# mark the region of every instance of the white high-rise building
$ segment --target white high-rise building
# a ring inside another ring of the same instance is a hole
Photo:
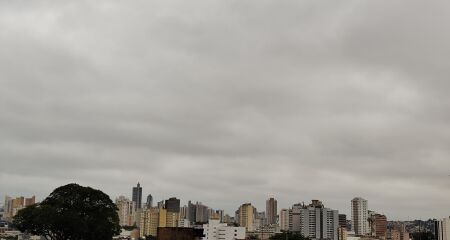
[[[438,240],[450,240],[450,218],[446,218],[436,222],[437,224],[436,230]]]
[[[352,227],[355,234],[359,236],[363,236],[369,234],[370,232],[368,218],[368,201],[360,197],[356,197],[351,201],[352,223]]]
[[[284,231],[288,231],[289,229],[289,214],[290,210],[288,209],[282,209],[280,212],[279,222],[280,226],[280,230]]]
[[[229,226],[228,227],[226,223],[220,223],[220,220],[209,220],[208,224],[204,224],[203,227],[204,235],[203,240],[242,240],[246,238],[246,231],[245,227],[233,227]]]
[[[291,211],[291,217],[292,221],[290,224],[290,231],[296,232],[300,232],[304,236],[314,240],[315,239],[319,239],[338,240],[338,230],[339,224],[338,211],[327,208],[318,200],[313,200],[311,204],[307,206],[299,204],[294,205]]]

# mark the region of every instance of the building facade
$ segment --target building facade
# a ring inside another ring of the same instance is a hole
[[[4,211],[3,218],[6,220],[11,221],[14,216],[18,213],[18,211],[28,206],[30,206],[36,203],[35,200],[35,196],[29,197],[31,198],[26,198],[22,196],[20,197],[13,198],[9,196],[5,196]]]
[[[313,200],[311,204],[300,209],[300,233],[305,236],[311,239],[319,239],[338,240],[338,234],[339,222],[338,211],[327,208],[318,200]]]
[[[380,214],[376,213],[372,213],[369,217],[369,221],[371,236],[375,237],[379,239],[386,239],[387,227],[387,219],[385,215]]]
[[[156,236],[157,234],[157,228],[159,227],[160,219],[160,209],[156,207],[152,207],[154,208],[149,208],[144,210],[140,215],[140,223],[139,228],[141,237],[150,236]]]
[[[165,201],[165,210],[166,208],[168,212],[172,212],[179,213],[180,211],[180,199],[178,199],[174,197],[172,197]]]
[[[436,228],[437,240],[450,240],[450,218],[444,218],[444,219],[436,221]]]
[[[153,207],[153,198],[151,194],[150,193],[147,197],[146,206],[146,208],[150,208]]]
[[[289,229],[289,215],[290,209],[281,209],[279,217],[279,223],[281,232],[282,231],[288,231]]]
[[[135,210],[142,208],[142,186],[141,188],[139,181],[137,185],[137,186],[132,188],[132,201],[136,202],[135,203]]]
[[[231,240],[242,239],[242,240],[246,238],[246,231],[245,227],[234,227],[228,226],[224,223],[220,223],[220,220],[210,220],[208,223],[203,225],[203,233],[204,235],[203,240]]]
[[[132,226],[135,224],[136,216],[136,211],[135,202],[131,201],[125,197],[124,196],[120,196],[116,199],[115,203],[118,209],[119,221],[120,226]]]
[[[241,205],[239,209],[239,226],[244,227],[248,233],[254,231],[254,224],[256,216],[255,215],[256,209],[250,204],[252,203],[246,203],[242,205]]]
[[[277,200],[272,197],[267,200],[266,201],[266,220],[268,225],[277,224]]]
[[[344,214],[339,214],[339,227],[341,227],[347,229],[347,216]]]
[[[368,218],[368,201],[360,197],[355,197],[351,202],[352,222],[352,226],[353,230],[357,236],[364,236],[369,234],[370,232]]]

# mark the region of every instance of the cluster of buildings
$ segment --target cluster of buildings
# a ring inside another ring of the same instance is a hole
[[[233,216],[225,214],[223,210],[213,209],[199,202],[188,201],[187,205],[181,206],[178,198],[172,198],[153,204],[153,197],[148,194],[146,203],[142,203],[142,188],[138,182],[137,187],[133,187],[131,200],[121,196],[116,199],[119,212],[121,226],[135,226],[137,230],[135,235],[141,237],[150,236],[157,237],[159,228],[184,228],[203,229],[203,240],[210,240],[245,239],[252,235],[260,239],[268,239],[276,233],[288,232],[299,233],[313,240],[368,240],[372,239],[383,240],[409,240],[410,236],[405,227],[400,224],[389,227],[387,219],[385,215],[369,210],[367,200],[357,197],[351,200],[351,219],[348,220],[346,214],[339,214],[338,210],[328,208],[320,200],[312,200],[309,204],[301,203],[293,204],[292,207],[279,210],[277,200],[272,197],[266,200],[266,206],[265,211],[259,211],[250,203],[244,203],[235,211]]]
[[[31,198],[26,198],[22,196],[20,197],[13,198],[9,196],[6,196],[3,208],[2,216],[3,220],[10,221],[18,212],[20,210],[28,206],[35,204],[35,196],[29,197]]]
[[[138,182],[138,185],[132,189],[132,198],[131,200],[123,196],[118,197],[115,202],[118,208],[118,213],[120,221],[120,225],[126,227],[132,226],[136,227],[136,231],[131,233],[133,238],[150,236],[157,237],[163,230],[166,235],[168,231],[163,228],[191,228],[203,231],[203,239],[211,240],[226,239],[245,239],[246,235],[246,227],[229,226],[233,223],[233,218],[224,214],[224,210],[215,210],[199,202],[194,203],[189,201],[187,205],[181,206],[180,200],[174,197],[160,202],[154,205],[152,196],[148,194],[146,203],[142,203],[142,188]]]
[[[386,215],[369,210],[368,201],[358,196],[351,200],[351,215],[349,219],[337,210],[326,207],[321,200],[313,200],[307,204],[303,202],[294,204],[290,207],[278,210],[278,201],[272,197],[266,200],[266,206],[265,211],[259,211],[250,203],[242,203],[231,217],[222,210],[211,208],[199,202],[188,201],[183,207],[179,198],[174,197],[154,203],[153,195],[148,195],[143,203],[142,186],[138,183],[132,190],[131,199],[121,195],[115,199],[121,226],[126,230],[116,239],[144,239],[149,237],[159,239],[170,239],[176,236],[192,236],[184,239],[220,240],[259,239],[268,239],[275,234],[286,232],[298,233],[312,240],[408,240],[412,237],[409,232],[415,229],[413,225],[402,222],[389,222]],[[22,197],[12,198],[7,196],[3,207],[0,211],[0,235],[7,230],[7,225],[20,209],[35,203],[35,197],[27,198]],[[450,217],[442,220],[428,220],[427,225],[435,240],[450,240]]]

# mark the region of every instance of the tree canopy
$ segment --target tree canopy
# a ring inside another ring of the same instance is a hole
[[[91,240],[96,239],[101,240],[112,239],[112,237],[120,233],[119,218],[117,212],[117,208],[108,195],[99,190],[81,186],[77,184],[69,184],[56,189],[41,203],[26,207],[18,212],[13,221],[13,225],[19,230],[26,233],[42,236],[49,240]]]

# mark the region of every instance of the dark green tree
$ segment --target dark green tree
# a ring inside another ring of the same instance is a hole
[[[414,240],[433,240],[434,238],[434,236],[432,232],[426,231],[428,232],[415,232],[410,234],[411,238]]]
[[[277,233],[270,237],[270,240],[308,240],[310,239],[303,236],[303,235],[299,233],[287,232],[283,232],[281,233]]]
[[[110,240],[114,236],[120,233],[119,219],[116,206],[108,196],[100,190],[96,190],[89,187],[84,187],[77,184],[68,184],[54,190],[45,200],[38,204],[33,205],[20,210],[13,220],[13,225],[19,230],[26,233],[42,236],[49,240]]]

